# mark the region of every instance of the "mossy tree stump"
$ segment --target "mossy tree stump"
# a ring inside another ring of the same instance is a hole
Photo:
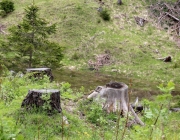
[[[61,110],[60,101],[60,91],[55,89],[32,89],[34,90],[29,90],[27,95],[23,101],[21,107],[24,108],[24,107],[28,110],[32,109],[34,107],[38,108],[42,107],[46,110],[48,110],[48,112],[52,112],[52,111],[56,110],[60,113],[62,109]]]
[[[43,78],[44,75],[47,75],[48,76],[50,81],[52,82],[54,78],[52,74],[52,72],[50,68],[27,68],[26,70],[29,74],[30,72],[33,73],[34,78],[39,78],[37,79]]]

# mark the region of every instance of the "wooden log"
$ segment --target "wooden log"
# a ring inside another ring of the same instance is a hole
[[[171,108],[170,110],[173,112],[180,112],[180,108]]]
[[[52,72],[50,68],[27,68],[26,70],[29,74],[29,72],[34,73],[33,75],[34,77],[40,79],[38,78],[43,78],[43,75],[47,75],[48,76],[50,81],[52,82],[54,78],[52,74]]]
[[[32,109],[34,107],[38,108],[41,107],[46,104],[47,105],[50,107],[46,109],[46,110],[51,113],[52,111],[56,110],[60,113],[62,109],[61,110],[60,101],[60,91],[55,89],[31,89],[33,90],[29,90],[27,95],[23,101],[21,106],[22,108],[24,107],[29,110],[30,109]],[[44,98],[45,97],[47,98]]]

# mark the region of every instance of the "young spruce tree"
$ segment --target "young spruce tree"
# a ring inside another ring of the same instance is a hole
[[[40,18],[38,14],[39,8],[35,5],[34,4],[25,9],[25,15],[23,19],[22,23],[20,23],[16,26],[14,26],[9,29],[10,33],[9,38],[8,36],[9,45],[9,49],[13,52],[17,54],[15,58],[21,67],[24,63],[24,66],[31,68],[29,67],[33,67],[46,66],[51,67],[59,65],[62,58],[63,57],[62,52],[62,48],[59,44],[52,42],[51,43],[48,39],[49,35],[54,34],[56,30],[56,24],[50,25],[44,19]]]

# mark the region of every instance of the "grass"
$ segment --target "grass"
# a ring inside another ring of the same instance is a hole
[[[108,114],[103,111],[102,110],[100,105],[84,98],[78,101],[74,101],[70,98],[66,98],[65,97],[62,91],[61,96],[61,106],[64,112],[60,114],[56,113],[49,116],[46,112],[42,111],[33,110],[27,111],[21,108],[21,103],[23,98],[25,98],[26,94],[21,88],[19,92],[24,94],[22,98],[16,98],[7,104],[6,105],[4,100],[0,100],[0,110],[1,126],[4,130],[4,134],[0,130],[0,136],[2,139],[2,134],[7,137],[3,138],[6,140],[10,136],[14,137],[18,140],[28,140],[35,139],[42,140],[40,139],[53,140],[60,140],[64,139],[75,140],[81,140],[85,139],[90,140],[95,140],[102,139],[106,140],[111,139],[115,139],[117,130],[116,126],[117,120],[117,113]],[[162,111],[158,121],[156,127],[153,128],[152,138],[159,140],[163,135],[162,131],[165,133],[165,137],[168,139],[178,140],[180,136],[179,135],[179,129],[180,124],[178,120],[179,120],[179,113],[174,113],[166,112],[164,107]],[[149,103],[153,106],[152,111],[154,110],[153,114],[147,118],[145,114],[140,117],[145,119],[146,126],[142,127],[136,125],[131,129],[127,130],[124,136],[124,140],[137,139],[148,139],[149,135],[151,131],[152,124],[154,121],[159,107],[156,99],[152,102]],[[119,128],[118,127],[119,134],[117,137],[118,139],[122,138],[122,132],[124,128],[125,118],[120,117]],[[69,124],[62,124],[62,115],[67,117]],[[71,111],[67,109],[69,105],[74,109]],[[35,83],[29,83],[28,86],[32,87]],[[178,102],[176,98],[173,98],[174,102]],[[72,106],[71,104],[72,102],[77,103]],[[17,91],[13,93],[17,95]],[[55,87],[60,88],[65,86]],[[36,85],[39,83],[37,81]],[[75,93],[76,91],[72,91]],[[83,94],[80,95],[83,96]]]
[[[118,6],[115,1],[104,0],[105,4],[102,8],[107,8],[110,12],[111,20],[108,22],[102,20],[97,10],[99,6],[98,2],[89,0],[86,1],[82,0],[54,1],[56,0],[36,0],[35,4],[39,6],[41,16],[51,23],[57,23],[57,33],[50,39],[66,47],[65,53],[65,57],[62,63],[67,66],[76,66],[78,69],[87,67],[87,61],[90,59],[94,59],[94,55],[101,54],[106,50],[110,50],[113,63],[109,66],[104,66],[103,71],[111,71],[111,69],[115,68],[119,70],[120,75],[125,75],[126,77],[130,77],[138,79],[147,80],[150,82],[156,81],[157,82],[166,82],[172,80],[178,85],[179,81],[178,74],[179,68],[173,68],[173,66],[179,58],[179,49],[173,41],[168,33],[162,30],[157,28],[153,20],[148,16],[147,3],[144,1],[124,1],[123,6]],[[24,0],[22,2],[18,1],[15,1],[15,11],[6,18],[1,18],[2,23],[9,27],[20,22],[23,16],[24,8],[31,4],[33,2]],[[134,17],[139,16],[148,20],[148,23],[143,27],[139,27],[135,22]],[[169,56],[170,54],[173,58],[173,62],[169,64],[158,60],[157,58]],[[79,56],[78,60],[72,58],[75,55]],[[160,53],[156,53],[157,50]]]
[[[60,83],[54,82],[50,83],[48,77],[44,77],[44,79],[39,80],[29,79],[27,74],[23,78],[15,77],[10,77],[10,74],[5,77],[1,77],[0,104],[0,139],[7,140],[14,138],[18,140],[28,140],[35,139],[42,140],[40,139],[53,140],[67,139],[72,140],[81,140],[85,139],[90,140],[97,140],[102,139],[106,140],[113,139],[117,138],[118,139],[122,138],[122,133],[125,125],[126,119],[122,117],[120,117],[119,123],[117,128],[117,120],[119,112],[111,113],[107,114],[106,112],[102,110],[102,106],[100,104],[87,99],[86,96],[87,92],[84,87],[72,89],[70,83]],[[158,96],[158,98],[154,97],[153,101],[144,101],[141,103],[146,103],[146,106],[149,106],[144,115],[140,115],[141,119],[145,122],[146,126],[142,127],[136,125],[131,129],[130,129],[123,134],[124,139],[129,140],[133,138],[136,139],[148,139],[151,132],[153,129],[152,138],[157,139],[161,139],[164,131],[166,139],[172,138],[175,140],[179,140],[179,113],[172,113],[166,108],[169,98],[166,97],[168,96],[163,94]],[[29,89],[48,89],[50,88],[55,89],[59,89],[61,94],[61,106],[63,112],[59,113],[55,113],[49,116],[46,111],[34,109],[28,110],[21,108],[22,101],[26,96]],[[172,98],[172,102],[171,106],[177,107],[179,104],[179,96]],[[158,121],[156,126],[152,126],[158,114],[160,114]],[[67,116],[68,124],[65,124],[62,118],[63,116]],[[160,109],[160,105],[163,101],[164,104],[163,109]],[[70,73],[73,74],[75,78],[77,73]],[[132,90],[131,98],[132,98],[134,90]],[[171,87],[168,87],[168,91],[169,91]],[[117,136],[117,131],[120,133]],[[171,86],[174,84],[172,82]]]
[[[116,1],[104,0],[105,4],[102,8],[107,8],[110,13],[111,21],[103,21],[96,9],[99,7],[98,2],[93,0],[35,0],[35,4],[39,6],[41,16],[51,23],[57,23],[57,33],[50,38],[65,47],[65,56],[62,62],[65,68],[54,71],[54,75],[57,81],[62,82],[69,82],[73,88],[68,94],[62,93],[62,108],[67,107],[69,102],[73,102],[75,106],[72,112],[64,109],[63,113],[68,119],[70,125],[64,126],[62,137],[62,114],[56,114],[52,116],[48,116],[42,113],[22,113],[20,110],[21,103],[29,88],[47,88],[48,84],[41,83],[40,85],[33,84],[17,87],[12,86],[18,95],[13,101],[7,104],[0,99],[0,114],[1,122],[8,132],[16,134],[18,140],[29,139],[46,139],[50,140],[67,139],[78,140],[85,139],[89,140],[110,139],[115,139],[116,129],[114,122],[102,115],[98,121],[99,125],[89,122],[86,116],[94,117],[93,116],[97,107],[93,110],[91,104],[83,104],[83,107],[88,109],[83,113],[86,113],[85,117],[82,116],[82,109],[79,109],[76,105],[83,100],[87,93],[98,85],[103,85],[112,80],[124,82],[128,84],[132,81],[132,96],[146,97],[152,99],[151,94],[159,94],[157,87],[160,83],[166,83],[171,80],[176,84],[175,92],[179,94],[180,89],[179,82],[180,84],[179,73],[180,68],[179,58],[180,54],[179,49],[170,35],[165,31],[158,28],[154,20],[149,17],[147,8],[150,2],[134,0],[135,1],[124,0],[123,5],[117,6]],[[179,140],[179,113],[171,113],[165,126],[159,121],[158,127],[154,128],[156,133],[152,134],[154,139],[162,139],[163,127],[166,134],[166,139],[170,139]],[[23,0],[20,1],[14,0],[15,4],[15,11],[5,18],[0,18],[1,24],[4,24],[8,28],[19,23],[22,19],[24,15],[24,8],[31,4],[33,1]],[[102,54],[105,50],[109,50],[111,55],[112,64],[103,67],[100,71],[98,76],[93,72],[87,71],[88,67],[87,62],[90,59],[94,59],[95,55]],[[152,126],[148,125],[144,127],[135,126],[131,131],[126,131],[125,139],[147,139]],[[144,27],[139,27],[135,22],[134,17],[136,16],[143,17],[149,21]],[[156,59],[170,55],[173,59],[172,63],[165,63]],[[122,132],[125,120],[121,117],[119,131]],[[77,90],[82,86],[86,87],[84,92]],[[6,39],[7,35],[1,35],[0,38]],[[50,85],[51,88],[61,88],[54,85]],[[8,87],[8,93],[15,94]],[[76,70],[66,70],[72,66]],[[111,72],[115,69],[118,72]],[[87,111],[91,107],[91,112]],[[122,136],[119,132],[119,138]],[[8,29],[4,30],[8,33]],[[153,122],[152,117],[150,121]],[[108,125],[101,125],[104,123]]]

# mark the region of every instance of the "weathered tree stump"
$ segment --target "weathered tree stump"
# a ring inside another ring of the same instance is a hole
[[[44,75],[47,75],[48,76],[50,81],[52,82],[54,78],[52,74],[52,72],[50,68],[29,68],[25,70],[28,72],[32,72],[34,77],[35,78],[39,78],[37,79],[43,78]]]
[[[135,117],[135,120],[137,124],[144,125],[144,123],[140,120],[138,116],[135,112],[132,107],[129,103],[128,90],[128,86],[126,84],[119,82],[111,82],[107,84],[105,85],[107,86],[98,86],[88,97],[88,98],[92,98],[99,101],[100,100],[101,100],[102,106],[102,108],[108,112],[113,112],[120,111],[123,116],[127,115],[128,112],[131,112],[131,115]]]
[[[26,107],[26,109],[30,109],[34,107],[39,108],[39,107],[43,107],[44,106],[47,111],[48,109],[48,112],[52,112],[52,111],[56,110],[60,113],[62,109],[61,110],[60,101],[60,91],[55,89],[32,89],[34,90],[29,90],[27,95],[23,101],[21,107]]]

